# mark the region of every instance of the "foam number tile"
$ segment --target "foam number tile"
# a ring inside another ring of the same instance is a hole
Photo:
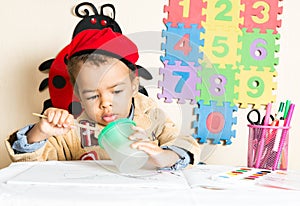
[[[237,118],[233,117],[233,113],[239,109],[235,106],[230,106],[230,103],[224,102],[222,106],[217,106],[216,101],[211,101],[209,105],[205,105],[202,101],[198,101],[198,108],[194,108],[194,112],[197,116],[197,121],[193,121],[193,127],[197,131],[193,135],[194,138],[199,140],[200,143],[206,143],[209,138],[212,144],[220,144],[222,140],[224,143],[228,145],[232,143],[231,138],[235,138],[236,132],[235,130],[232,130],[232,125],[237,123]]]
[[[257,70],[256,67],[251,67],[248,69],[244,69],[240,70],[240,73],[236,74],[236,78],[239,79],[239,87],[236,88],[238,93],[238,98],[236,101],[237,104],[240,104],[239,108],[247,108],[249,104],[253,105],[253,109],[260,109],[261,105],[266,105],[270,102],[275,102],[276,96],[273,94],[275,89],[277,89],[277,83],[272,80],[277,76],[277,72],[273,72],[261,71]]]
[[[165,56],[161,56],[162,61],[168,60],[168,64],[173,65],[175,64],[175,61],[181,61],[181,65],[188,65],[187,61],[188,62],[193,62],[197,67],[199,64],[198,60],[203,58],[203,52],[199,52],[199,47],[204,45],[204,40],[200,38],[201,34],[205,32],[203,28],[198,29],[196,24],[192,24],[190,28],[184,28],[184,24],[178,22],[178,27],[174,28],[172,27],[170,22],[166,24],[167,30],[163,30],[162,35],[164,37],[166,37],[166,43],[162,43],[162,50],[165,50]]]
[[[203,12],[206,16],[206,21],[202,23],[206,29],[211,28],[211,29],[218,28],[229,28],[232,30],[236,31],[239,29],[239,25],[244,22],[243,21],[243,20],[240,16],[240,11],[244,9],[244,5],[241,5],[240,0],[207,0],[207,7],[203,9]]]
[[[241,32],[238,26],[243,21],[240,17],[240,10],[244,8],[239,4],[239,0],[234,1],[228,0],[208,0],[207,3],[207,8],[202,12],[207,16],[206,20],[203,24],[206,31],[203,36],[205,43],[203,47],[204,53],[211,62],[215,64],[219,64],[222,68],[226,68],[225,64],[229,64],[236,65],[236,63],[240,61],[240,56],[237,52],[239,47],[241,49],[241,43],[237,40],[241,34]]]
[[[271,69],[271,71],[274,71],[274,65],[278,65],[278,58],[274,54],[279,51],[279,45],[276,45],[276,41],[280,38],[280,34],[272,34],[273,30],[269,30],[265,33],[260,33],[260,29],[253,29],[253,33],[248,33],[245,28],[242,28],[243,34],[241,37],[242,47],[240,51],[238,51],[241,55],[241,60],[240,64],[247,66],[255,66],[259,68],[257,69],[263,70],[267,68]]]
[[[226,68],[226,64],[236,65],[238,61],[239,63],[241,60],[241,56],[238,52],[242,45],[240,41],[239,40],[239,36],[242,35],[242,31],[225,28],[220,29],[222,28],[216,29],[208,29],[203,35],[204,40],[205,38],[205,43],[203,47],[203,50],[205,55],[209,60],[211,62],[215,64],[219,64],[221,68]]]
[[[206,16],[202,15],[203,8],[207,7],[205,2],[204,4],[202,0],[169,0],[169,5],[165,5],[164,8],[164,12],[168,13],[167,18],[164,18],[163,21],[166,25],[169,21],[170,22],[172,27],[177,27],[177,23],[183,23],[186,28],[191,28],[192,23],[193,24],[197,24],[197,27],[200,28],[202,27],[202,22],[206,20]]]
[[[210,66],[202,65],[202,70],[198,70],[198,76],[201,78],[202,82],[197,84],[197,89],[200,90],[200,96],[195,98],[197,101],[202,100],[204,104],[210,104],[210,100],[216,101],[218,106],[222,106],[223,102],[229,102],[232,107],[235,104],[233,99],[237,99],[238,95],[235,91],[235,87],[239,84],[235,77],[239,70],[231,65],[227,65],[225,69],[219,69],[219,65],[215,64]]]
[[[197,71],[200,70],[201,66],[193,66],[193,63],[190,63],[186,66],[181,66],[181,61],[175,61],[175,65],[168,65],[168,61],[164,61],[164,68],[160,68],[160,75],[163,75],[163,81],[159,81],[159,87],[162,88],[162,93],[158,95],[158,99],[165,98],[165,102],[173,102],[173,99],[178,99],[178,103],[183,104],[189,99],[192,104],[196,103],[195,97],[200,95],[200,91],[196,89],[196,84],[202,81],[197,75]]]
[[[278,33],[277,28],[281,27],[281,20],[277,19],[278,15],[283,13],[282,12],[283,8],[279,6],[279,2],[282,2],[279,0],[241,0],[241,3],[245,5],[245,9],[244,12],[241,12],[241,15],[244,19],[244,23],[239,26],[242,28],[247,28],[247,32],[252,32],[254,28],[260,28],[261,33],[266,33],[268,29],[269,30],[272,30],[273,33],[276,34]]]

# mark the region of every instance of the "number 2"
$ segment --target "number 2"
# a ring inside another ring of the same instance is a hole
[[[232,21],[232,17],[228,15],[227,15],[232,9],[232,3],[228,0],[220,0],[215,4],[215,8],[219,8],[223,5],[225,5],[225,7],[220,13],[216,15],[215,20]]]

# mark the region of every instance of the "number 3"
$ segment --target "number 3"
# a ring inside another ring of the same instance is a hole
[[[261,6],[264,8],[262,9],[261,10],[262,18],[260,18],[256,15],[257,16],[252,16],[252,20],[256,23],[258,24],[262,24],[268,21],[269,19],[270,6],[265,2],[261,1],[260,1],[253,3],[253,8],[256,9]]]

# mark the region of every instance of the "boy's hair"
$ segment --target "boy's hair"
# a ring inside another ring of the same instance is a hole
[[[84,54],[76,56],[74,56],[68,60],[67,66],[68,72],[70,79],[70,81],[74,88],[75,93],[79,98],[79,93],[78,88],[76,82],[76,78],[83,64],[87,63],[100,67],[101,65],[105,65],[117,58],[95,52],[91,54]],[[136,68],[135,65],[132,64],[123,60],[119,60],[121,61],[128,67],[129,71],[130,79],[133,80],[136,76],[135,72],[134,72]]]

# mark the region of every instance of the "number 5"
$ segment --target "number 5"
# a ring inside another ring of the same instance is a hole
[[[223,49],[223,51],[221,52],[215,51],[215,50],[211,52],[217,57],[223,57],[227,55],[229,51],[229,46],[225,43],[220,42],[223,41],[227,41],[227,37],[217,36],[215,36],[212,47],[222,47]]]

